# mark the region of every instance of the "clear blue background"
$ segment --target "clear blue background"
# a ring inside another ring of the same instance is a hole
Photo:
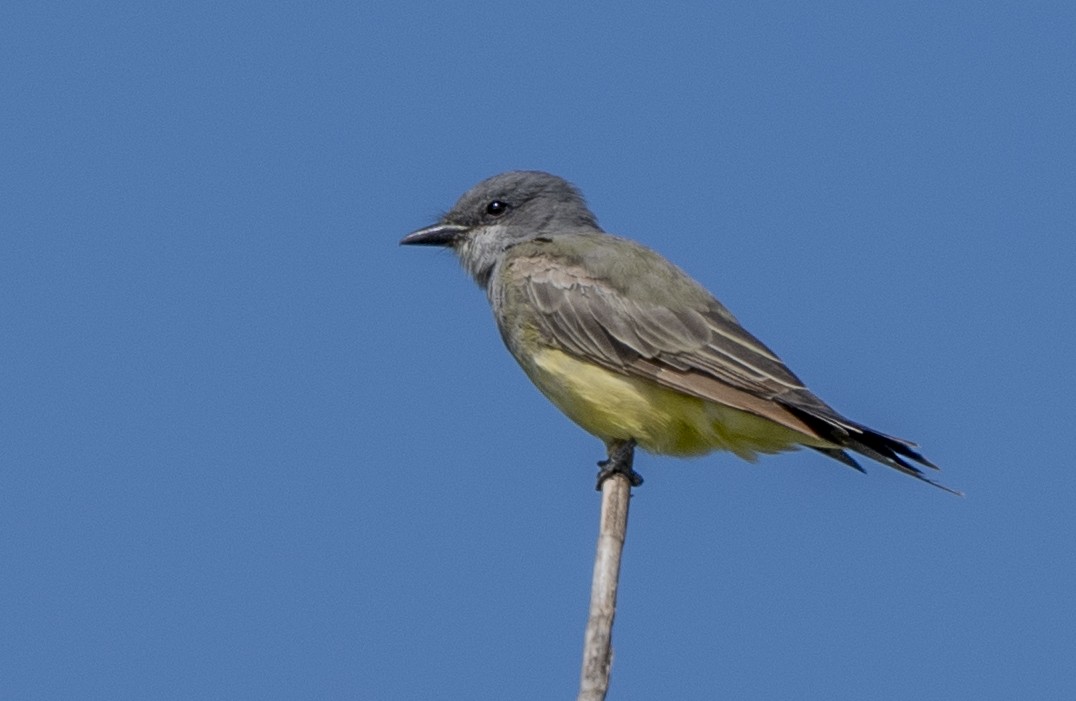
[[[0,22],[0,699],[556,699],[575,695],[598,512],[593,476],[603,448],[540,397],[501,346],[483,297],[447,253],[398,247],[399,237],[433,220],[476,180],[506,169],[545,168],[579,184],[606,229],[647,243],[693,273],[839,411],[920,444],[963,500],[874,465],[865,477],[808,450],[748,464],[724,454],[688,461],[641,456],[623,570],[611,699],[1076,699],[1076,472],[1073,467],[1076,216],[1076,12],[1069,3],[711,3],[395,3],[5,3]]]

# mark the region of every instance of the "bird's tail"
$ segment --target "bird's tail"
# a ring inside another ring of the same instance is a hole
[[[839,447],[811,447],[863,473],[863,468],[845,449],[853,451],[952,494],[963,496],[962,492],[950,488],[928,477],[919,465],[937,471],[937,466],[918,452],[916,444],[906,440],[884,434],[839,416],[792,405],[786,405],[822,438]]]

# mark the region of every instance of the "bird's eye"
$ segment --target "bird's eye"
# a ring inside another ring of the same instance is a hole
[[[508,210],[508,205],[504,202],[500,200],[492,200],[486,207],[486,213],[494,217],[498,217],[504,214]]]

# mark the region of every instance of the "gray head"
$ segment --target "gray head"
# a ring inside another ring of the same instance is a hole
[[[494,266],[506,249],[519,242],[566,232],[583,230],[600,231],[595,217],[589,210],[581,194],[573,185],[559,177],[541,171],[513,171],[497,175],[480,182],[465,193],[437,224],[411,233],[399,242],[405,245],[432,245],[450,247],[457,253],[463,265],[481,286],[485,287]]]

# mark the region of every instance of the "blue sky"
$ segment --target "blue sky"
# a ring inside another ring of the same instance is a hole
[[[807,450],[747,464],[725,454],[687,461],[641,455],[623,567],[611,699],[963,699],[1076,697],[1073,424],[1076,259],[1075,12],[1068,3],[759,4],[331,3],[8,3],[0,13],[0,287],[0,697],[26,699],[571,698],[576,690],[599,503],[592,479],[603,447],[544,401],[502,347],[482,295],[447,253],[398,247],[400,236],[431,221],[477,180],[510,168],[548,169],[580,185],[604,228],[655,247],[711,289],[827,401],[850,417],[918,442],[962,500],[873,464],[865,477]]]

